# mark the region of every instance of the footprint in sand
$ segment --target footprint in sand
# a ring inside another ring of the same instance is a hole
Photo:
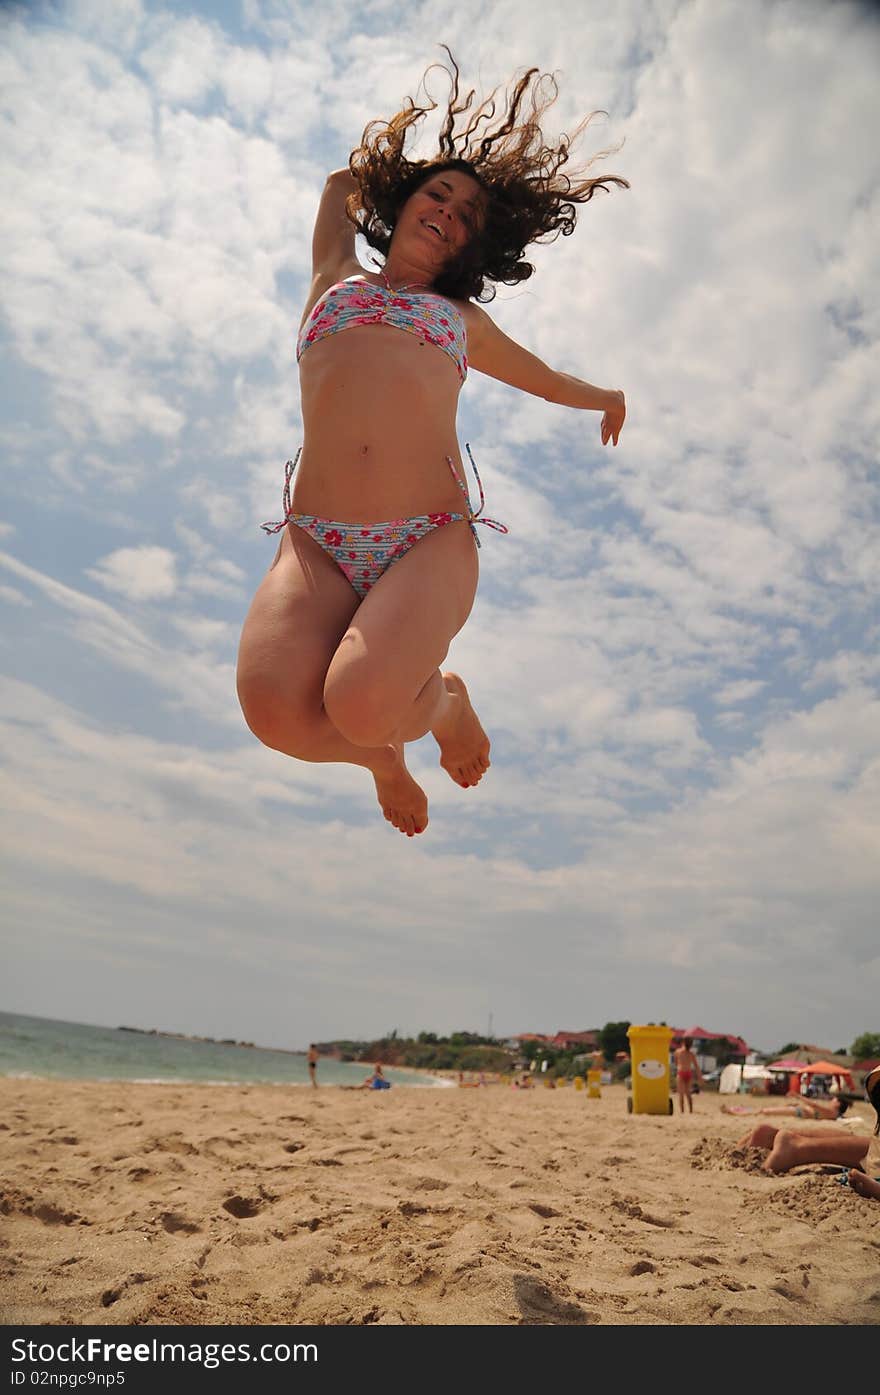
[[[184,1139],[181,1133],[173,1133],[173,1134],[151,1140],[145,1145],[144,1152],[158,1150],[175,1154],[192,1155],[197,1154],[198,1150],[196,1146]]]
[[[661,1228],[674,1228],[676,1222],[672,1220],[654,1216],[644,1211],[638,1203],[624,1200],[613,1200],[610,1205],[615,1209],[634,1219],[639,1220],[647,1224]]]
[[[48,1225],[58,1225],[91,1224],[78,1213],[64,1210],[50,1203],[38,1203],[31,1195],[12,1189],[0,1194],[0,1215],[11,1215],[16,1212],[23,1215],[30,1216]]]
[[[557,1296],[541,1281],[525,1275],[514,1275],[514,1296],[521,1314],[520,1322],[524,1325],[586,1325],[599,1322],[599,1315],[582,1308],[577,1304]]]
[[[235,1195],[223,1201],[222,1205],[225,1210],[238,1219],[250,1218],[256,1216],[263,1209],[264,1203],[260,1198],[250,1198],[239,1195]]]
[[[35,1218],[42,1221],[46,1224],[52,1225],[61,1224],[66,1225],[79,1224],[88,1224],[78,1213],[65,1211],[51,1204],[41,1204],[34,1207],[31,1213]]]
[[[190,1221],[179,1213],[170,1211],[161,1213],[157,1218],[166,1232],[170,1234],[181,1233],[189,1234],[198,1233],[200,1229],[199,1225]]]

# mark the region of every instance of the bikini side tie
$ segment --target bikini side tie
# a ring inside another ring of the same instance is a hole
[[[451,457],[447,456],[446,459],[455,480],[464,495],[468,517],[474,539],[478,549],[481,545],[474,527],[474,523],[481,523],[503,534],[508,534],[509,530],[507,526],[495,520],[481,516],[485,505],[485,498],[480,476],[473,457],[469,443],[465,443],[465,449],[478,484],[480,499],[480,508],[475,512],[472,507],[466,484],[458,475]]]

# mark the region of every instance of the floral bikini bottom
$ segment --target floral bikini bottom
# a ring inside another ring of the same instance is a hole
[[[284,518],[277,522],[267,522],[260,526],[269,534],[276,534],[289,524],[293,524],[311,535],[336,564],[362,600],[388,568],[407,553],[413,545],[431,532],[452,522],[465,521],[470,526],[476,545],[481,546],[474,524],[481,523],[505,534],[509,531],[506,526],[492,519],[481,517],[485,502],[482,484],[468,444],[466,449],[479,489],[481,504],[477,513],[472,510],[466,486],[459,477],[451,458],[445,457],[450,469],[464,496],[466,513],[434,513],[369,524],[337,521],[291,511],[290,485],[302,448],[298,450],[294,460],[286,462],[283,498]]]

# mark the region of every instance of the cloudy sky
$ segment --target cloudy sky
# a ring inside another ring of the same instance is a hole
[[[312,1039],[459,1028],[503,1034],[654,1020],[740,1034],[760,1049],[799,1039],[837,1048],[880,1026],[880,736],[877,493],[880,181],[880,25],[867,5],[796,0],[623,0],[614,7],[531,0],[345,0],[61,0],[1,8],[2,211],[2,745],[3,1009],[88,1022],[152,1026],[300,1047]],[[383,821],[366,771],[296,763],[261,747],[245,728],[233,690],[240,623],[276,545],[257,526],[278,515],[283,468],[301,433],[293,341],[305,294],[311,226],[325,173],[344,164],[367,119],[395,111],[443,43],[453,48],[468,83],[491,89],[528,64],[558,72],[561,91],[548,136],[603,108],[582,139],[581,157],[631,181],[584,208],[575,235],[535,251],[536,277],[492,302],[496,323],[557,368],[626,392],[629,418],[617,449],[601,447],[598,415],[551,406],[472,372],[458,422],[480,465],[491,515],[509,523],[507,539],[483,529],[479,601],[452,651],[493,741],[493,769],[477,790],[459,791],[438,767],[431,738],[408,749],[432,804],[429,832],[407,841]]]

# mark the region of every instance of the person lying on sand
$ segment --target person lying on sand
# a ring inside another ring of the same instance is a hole
[[[785,1172],[796,1166],[812,1163],[832,1163],[851,1168],[848,1174],[849,1185],[861,1195],[880,1201],[880,1179],[867,1176],[862,1165],[872,1145],[871,1139],[840,1135],[836,1130],[826,1129],[799,1130],[778,1128],[761,1123],[738,1140],[737,1146],[766,1149],[768,1154],[762,1166],[770,1172]],[[875,1110],[876,1118],[873,1134],[880,1137],[880,1065],[867,1074],[864,1082],[866,1098]],[[849,1100],[839,1100],[845,1109],[849,1104]]]
[[[753,1109],[744,1105],[721,1104],[721,1112],[728,1114],[746,1114],[771,1115],[804,1119],[833,1120],[840,1119],[850,1106],[850,1101],[844,1097],[838,1096],[828,1102],[824,1102],[802,1098],[788,1102],[782,1102]]]

